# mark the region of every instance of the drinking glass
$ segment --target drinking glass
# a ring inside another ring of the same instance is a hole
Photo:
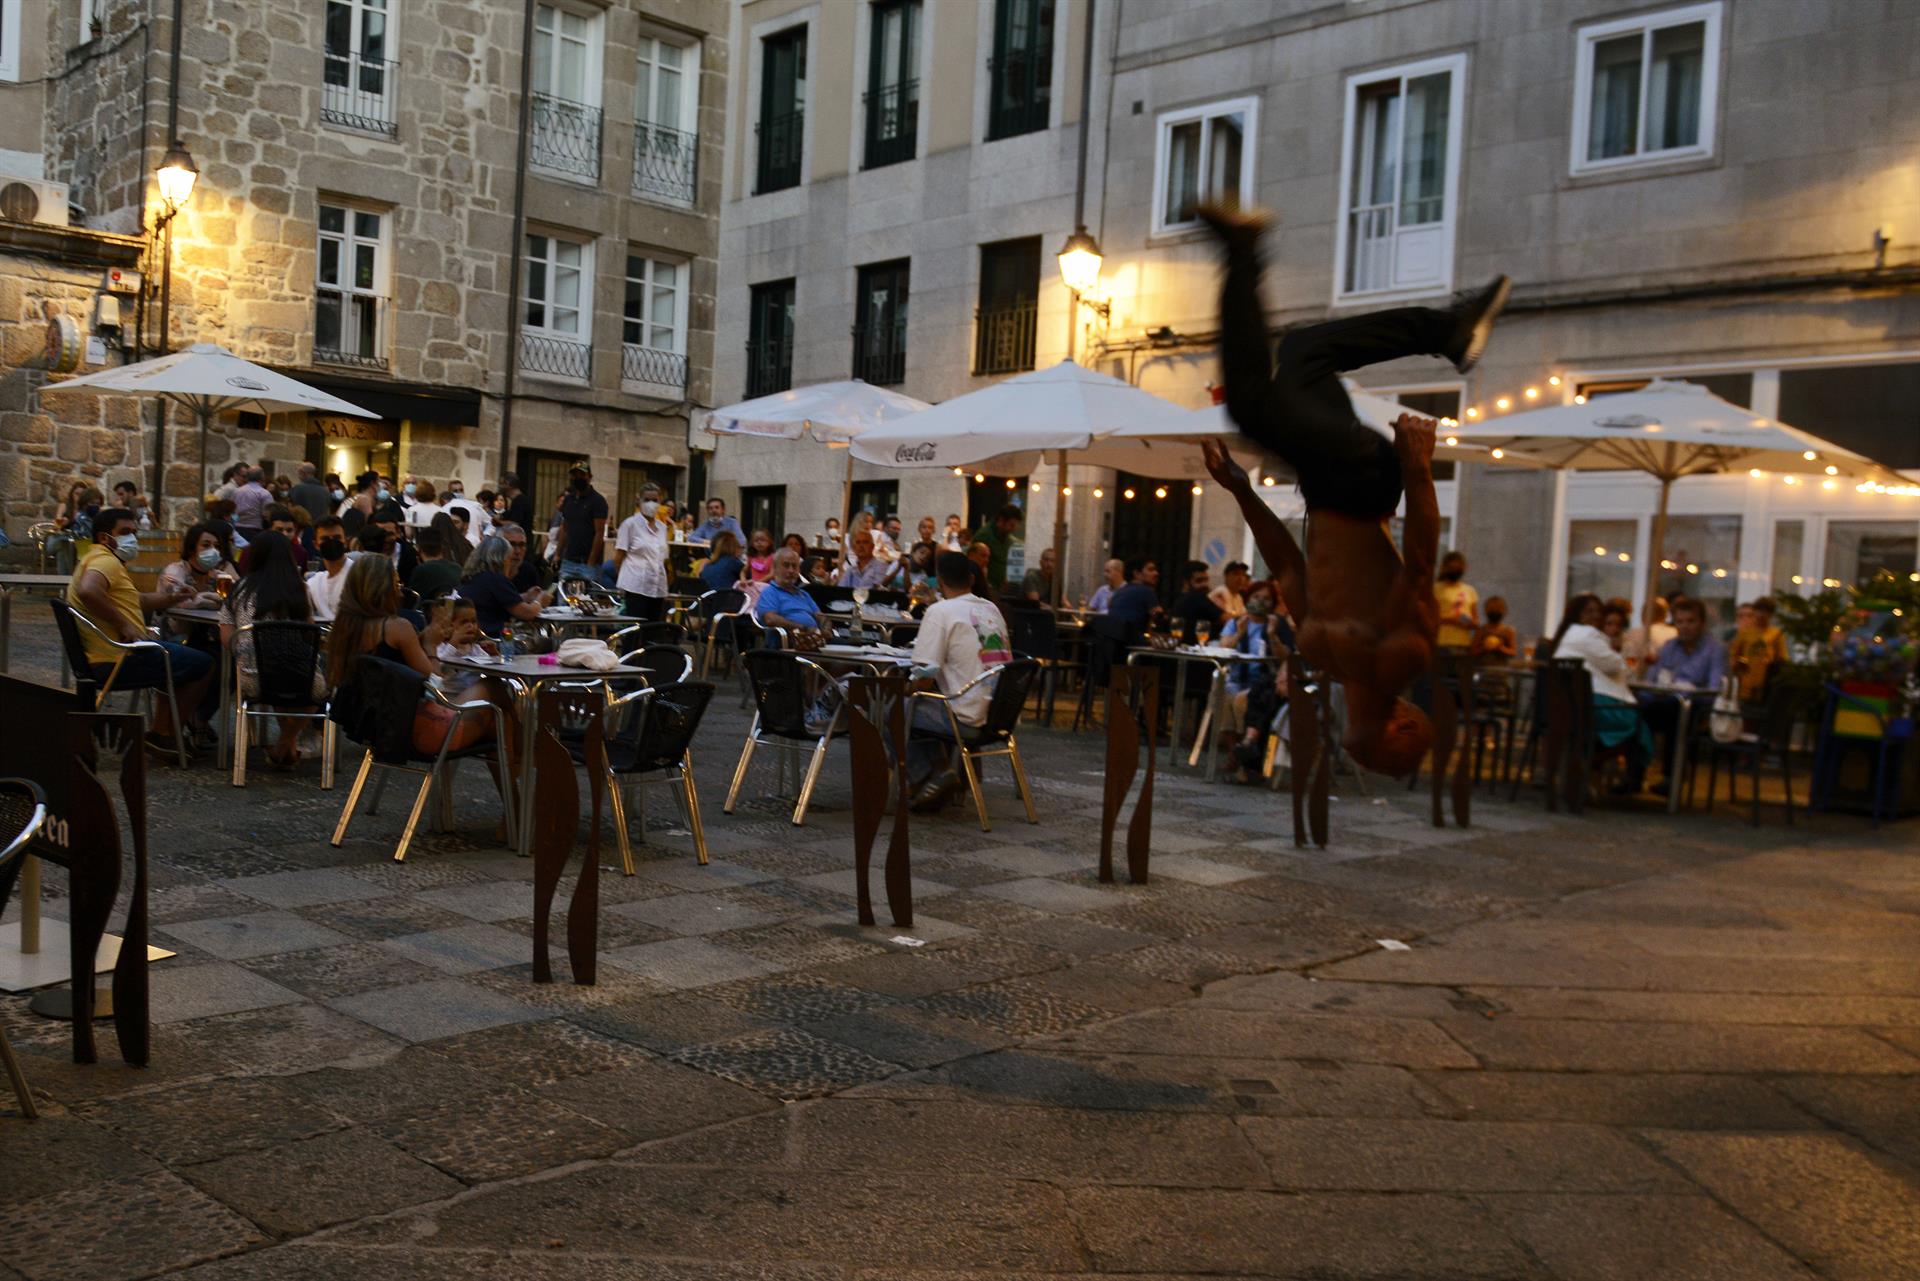
[[[1196,645],[1203,647],[1207,645],[1211,634],[1211,625],[1209,621],[1204,619],[1199,619],[1194,622],[1194,629]]]
[[[852,591],[852,599],[857,607],[864,607],[869,597],[869,588],[865,586],[855,586]]]

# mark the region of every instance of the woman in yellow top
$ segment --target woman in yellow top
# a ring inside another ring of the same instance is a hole
[[[1772,667],[1786,663],[1788,659],[1782,631],[1773,625],[1775,602],[1769,597],[1760,597],[1740,610],[1740,624],[1729,647],[1730,669],[1737,677],[1739,698],[1742,703],[1758,702],[1765,696],[1767,681]]]
[[[1440,648],[1465,650],[1470,647],[1478,627],[1478,598],[1476,590],[1464,581],[1467,563],[1463,553],[1452,551],[1441,560],[1434,587],[1439,620],[1435,643]]]

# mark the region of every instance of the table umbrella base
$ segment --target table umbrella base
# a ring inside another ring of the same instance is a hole
[[[71,1022],[74,1016],[74,991],[69,987],[60,987],[41,992],[30,1001],[29,1008],[35,1014],[52,1019]],[[114,1012],[112,993],[110,989],[96,988],[94,992],[94,1017],[99,1018],[111,1018]]]

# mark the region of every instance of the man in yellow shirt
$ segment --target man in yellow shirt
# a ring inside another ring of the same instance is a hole
[[[1762,597],[1741,608],[1741,623],[1729,647],[1730,670],[1737,676],[1739,700],[1743,703],[1757,702],[1764,698],[1771,669],[1789,662],[1782,631],[1773,625],[1775,603],[1771,597]]]
[[[1442,648],[1464,650],[1470,646],[1478,626],[1478,599],[1476,590],[1464,581],[1467,563],[1463,553],[1452,551],[1443,558],[1436,579],[1434,590],[1439,617],[1436,645]]]
[[[172,592],[139,592],[125,566],[139,554],[136,516],[122,507],[100,511],[93,525],[94,542],[87,547],[72,576],[66,592],[66,602],[114,641],[153,641],[144,623],[144,611],[167,609],[193,592],[185,584]],[[207,654],[167,639],[153,642],[162,648],[120,652],[87,628],[80,629],[94,681],[104,683],[121,659],[113,690],[165,688],[167,669],[171,669],[175,701],[189,713],[199,706],[214,665]],[[175,736],[179,731],[167,702],[156,700],[153,724],[147,736],[148,746],[160,754],[176,752]]]

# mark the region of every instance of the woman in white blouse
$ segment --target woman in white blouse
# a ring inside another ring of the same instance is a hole
[[[1604,610],[1599,596],[1583,593],[1570,600],[1561,623],[1549,646],[1552,659],[1580,659],[1592,677],[1595,737],[1603,749],[1627,744],[1631,774],[1638,778],[1651,751],[1650,737],[1640,716],[1632,691],[1627,685],[1628,664],[1600,628]]]

